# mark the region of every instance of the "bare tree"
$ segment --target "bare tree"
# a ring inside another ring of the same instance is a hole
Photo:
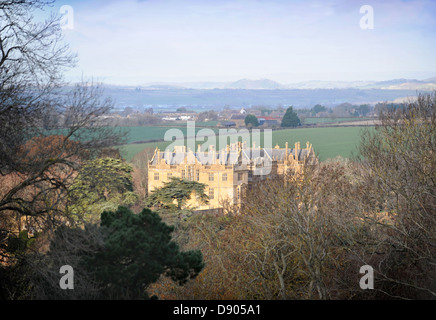
[[[376,200],[378,215],[384,215],[386,219],[368,220],[373,229],[382,230],[384,236],[379,239],[384,258],[375,267],[384,286],[380,289],[387,295],[405,298],[436,298],[436,279],[435,275],[436,253],[436,169],[436,92],[429,94],[419,94],[416,100],[401,107],[383,110],[380,116],[381,124],[377,126],[374,131],[368,131],[363,135],[360,150],[365,171],[365,179],[372,187],[371,194],[383,195]]]
[[[33,271],[28,276],[32,284],[31,299],[43,300],[54,299],[58,300],[61,299],[80,300],[87,299],[101,299],[101,287],[90,274],[83,265],[83,256],[89,256],[100,250],[104,243],[103,236],[101,232],[96,225],[87,224],[82,228],[69,228],[64,226],[57,229],[51,242],[50,249],[45,255],[36,250],[28,255],[25,260],[27,264],[26,267]],[[60,267],[65,265],[71,266],[74,271],[74,290],[60,290],[59,283],[61,276]]]
[[[355,252],[362,242],[366,241],[364,220],[361,218],[367,207],[361,196],[363,182],[349,161],[335,160],[305,167],[304,171],[290,172],[281,179],[277,178],[262,182],[251,189],[244,200],[242,214],[246,215],[259,243],[258,249],[246,252],[253,265],[253,278],[264,278],[269,286],[265,288],[271,298],[292,299],[300,298],[309,299],[327,299],[348,298],[359,288],[356,282],[351,282],[346,270],[358,262]],[[359,272],[356,268],[354,276]]]
[[[21,1],[2,1],[0,8],[0,120],[2,124],[0,131],[1,146],[0,167],[1,174],[15,170],[19,163],[16,159],[17,149],[29,136],[35,135],[35,131],[38,127],[37,123],[53,106],[55,92],[61,83],[63,72],[75,64],[75,55],[71,54],[68,47],[62,40],[62,34],[59,23],[59,17],[52,15],[43,22],[36,23],[31,13],[51,3],[50,1],[32,0],[23,0]]]
[[[1,233],[0,244],[4,244],[9,234],[19,231],[24,218],[39,229],[52,229],[59,223],[65,223],[68,219],[65,208],[65,201],[69,186],[83,161],[97,155],[102,149],[118,144],[122,135],[104,122],[104,116],[112,107],[111,99],[103,98],[101,86],[84,81],[79,85],[69,86],[63,82],[63,74],[69,68],[75,65],[76,56],[70,52],[68,45],[64,43],[59,21],[60,17],[52,14],[44,22],[35,22],[32,12],[45,9],[53,1],[35,0],[21,0],[17,1],[1,1],[0,6],[0,176],[2,185],[9,185],[0,191],[0,201]],[[17,223],[10,223],[11,216]]]

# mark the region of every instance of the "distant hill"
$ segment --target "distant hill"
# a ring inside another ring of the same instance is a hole
[[[374,81],[330,81],[313,80],[309,81],[288,84],[287,87],[291,89],[339,89],[360,88],[369,86],[374,84]]]
[[[157,84],[155,85],[151,85],[143,87],[138,87],[137,90],[167,90],[180,89],[184,89],[185,87],[178,85],[160,84],[162,85]]]
[[[391,85],[380,87],[380,89],[387,90],[435,90],[436,88],[436,83],[428,83],[406,82],[396,85]]]
[[[310,108],[317,104],[332,106],[346,102],[356,104],[384,102],[400,98],[416,96],[416,90],[393,90],[371,89],[284,89],[278,90],[260,89],[170,89],[148,90],[137,90],[129,88],[107,88],[103,91],[105,95],[114,98],[115,108],[124,108],[128,106],[139,109],[152,107],[156,110],[175,110],[181,106],[196,110],[219,110],[225,107],[236,108],[247,107],[259,105],[268,106],[293,106],[297,108],[306,107]]]
[[[392,79],[392,80],[376,82],[375,88],[391,90],[429,90],[436,89],[436,83],[433,83],[425,81],[413,79]]]
[[[135,86],[126,86],[104,85],[105,95],[114,98],[116,108],[122,109],[128,106],[141,109],[152,107],[156,110],[175,110],[182,105],[193,110],[208,110],[212,108],[219,110],[226,107],[235,108],[247,107],[259,105],[270,106],[293,106],[297,108],[310,108],[317,104],[332,106],[346,102],[356,104],[384,102],[416,97],[417,92],[430,92],[436,89],[436,77],[427,79],[420,80],[414,79],[394,79],[383,81],[307,81],[285,85],[269,79],[261,79],[257,80],[243,79],[232,82],[194,82],[172,83],[152,83]]]
[[[376,82],[376,85],[380,85],[384,86],[389,85],[399,85],[405,83],[423,83],[425,82],[415,79],[407,79],[401,78],[399,79],[395,79],[384,81],[380,81]]]
[[[422,81],[429,83],[436,83],[436,77],[432,77],[432,78],[425,79]]]
[[[370,89],[393,90],[432,90],[436,89],[436,77],[423,80],[411,79],[406,79],[402,78],[383,81],[310,81],[288,84],[288,88],[301,89]]]
[[[286,89],[286,86],[283,85],[275,81],[267,79],[252,80],[248,79],[243,79],[230,83],[225,86],[226,89],[245,89],[256,90],[263,89],[261,90],[280,89]]]
[[[207,81],[172,83],[150,83],[141,86],[140,89],[149,90],[164,90],[187,89],[197,89],[201,90],[218,89],[264,90],[276,90],[299,89],[376,89],[399,90],[434,90],[436,83],[436,77],[421,80],[415,79],[407,79],[403,78],[380,81],[332,81],[314,80],[291,83],[283,84],[270,79],[242,79],[231,82],[217,82]]]

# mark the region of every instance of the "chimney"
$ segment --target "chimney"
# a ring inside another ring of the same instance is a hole
[[[209,148],[212,154],[212,159],[211,164],[215,164],[216,162],[216,152],[215,147],[214,145],[210,145],[210,147]]]
[[[299,148],[299,142],[296,142],[295,145],[295,160],[299,161],[298,160]]]
[[[168,148],[166,151],[166,163],[169,164],[170,164],[171,160],[170,158],[171,154],[170,156],[170,151]]]

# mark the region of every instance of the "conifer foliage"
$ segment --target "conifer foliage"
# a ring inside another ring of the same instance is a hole
[[[296,112],[294,111],[292,106],[290,106],[287,110],[282,120],[281,125],[283,127],[296,127],[301,125],[301,122]]]
[[[117,295],[126,298],[142,298],[148,285],[158,280],[161,274],[167,275],[182,285],[189,279],[194,278],[203,268],[202,256],[200,251],[193,251],[181,252],[177,244],[171,240],[171,234],[174,228],[164,223],[158,215],[148,209],[144,209],[139,214],[135,214],[125,207],[119,207],[117,211],[103,213],[101,219],[101,227],[105,229],[104,248],[91,257],[86,258],[88,266],[93,269],[97,279],[104,284],[109,296]]]

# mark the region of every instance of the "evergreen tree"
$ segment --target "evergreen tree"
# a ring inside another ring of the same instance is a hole
[[[257,117],[254,115],[253,115],[250,114],[245,117],[245,125],[248,126],[257,127],[259,124]]]
[[[110,210],[115,210],[121,205],[127,206],[132,204],[138,199],[133,190],[132,178],[131,173],[133,168],[123,160],[105,157],[107,158],[99,158],[89,161],[84,164],[69,191],[69,207],[70,213],[77,217],[84,217],[87,222],[97,222],[102,212]]]
[[[301,125],[301,122],[298,116],[295,111],[294,111],[292,106],[290,106],[287,110],[283,118],[281,123],[281,127],[296,127]]]
[[[201,183],[194,181],[172,177],[170,181],[166,182],[163,187],[155,189],[148,197],[146,201],[146,205],[154,208],[180,212],[180,210],[184,209],[186,202],[195,194],[199,202],[204,203],[208,203],[208,196],[204,193],[205,185]],[[175,199],[177,203],[173,203]]]
[[[319,104],[316,104],[311,110],[313,115],[315,115],[320,112],[326,112],[327,110],[327,108],[326,107]]]
[[[204,266],[201,251],[191,251],[181,252],[178,245],[171,240],[171,234],[175,228],[164,223],[158,214],[147,209],[143,209],[139,214],[135,214],[125,207],[119,207],[117,211],[104,211],[101,217],[101,227],[103,232],[104,244],[101,250],[90,256],[84,256],[84,262],[87,268],[94,276],[97,281],[102,284],[104,297],[119,299],[138,299],[147,297],[146,289],[148,285],[158,280],[162,273],[180,284],[183,284],[191,278],[195,278]]]

